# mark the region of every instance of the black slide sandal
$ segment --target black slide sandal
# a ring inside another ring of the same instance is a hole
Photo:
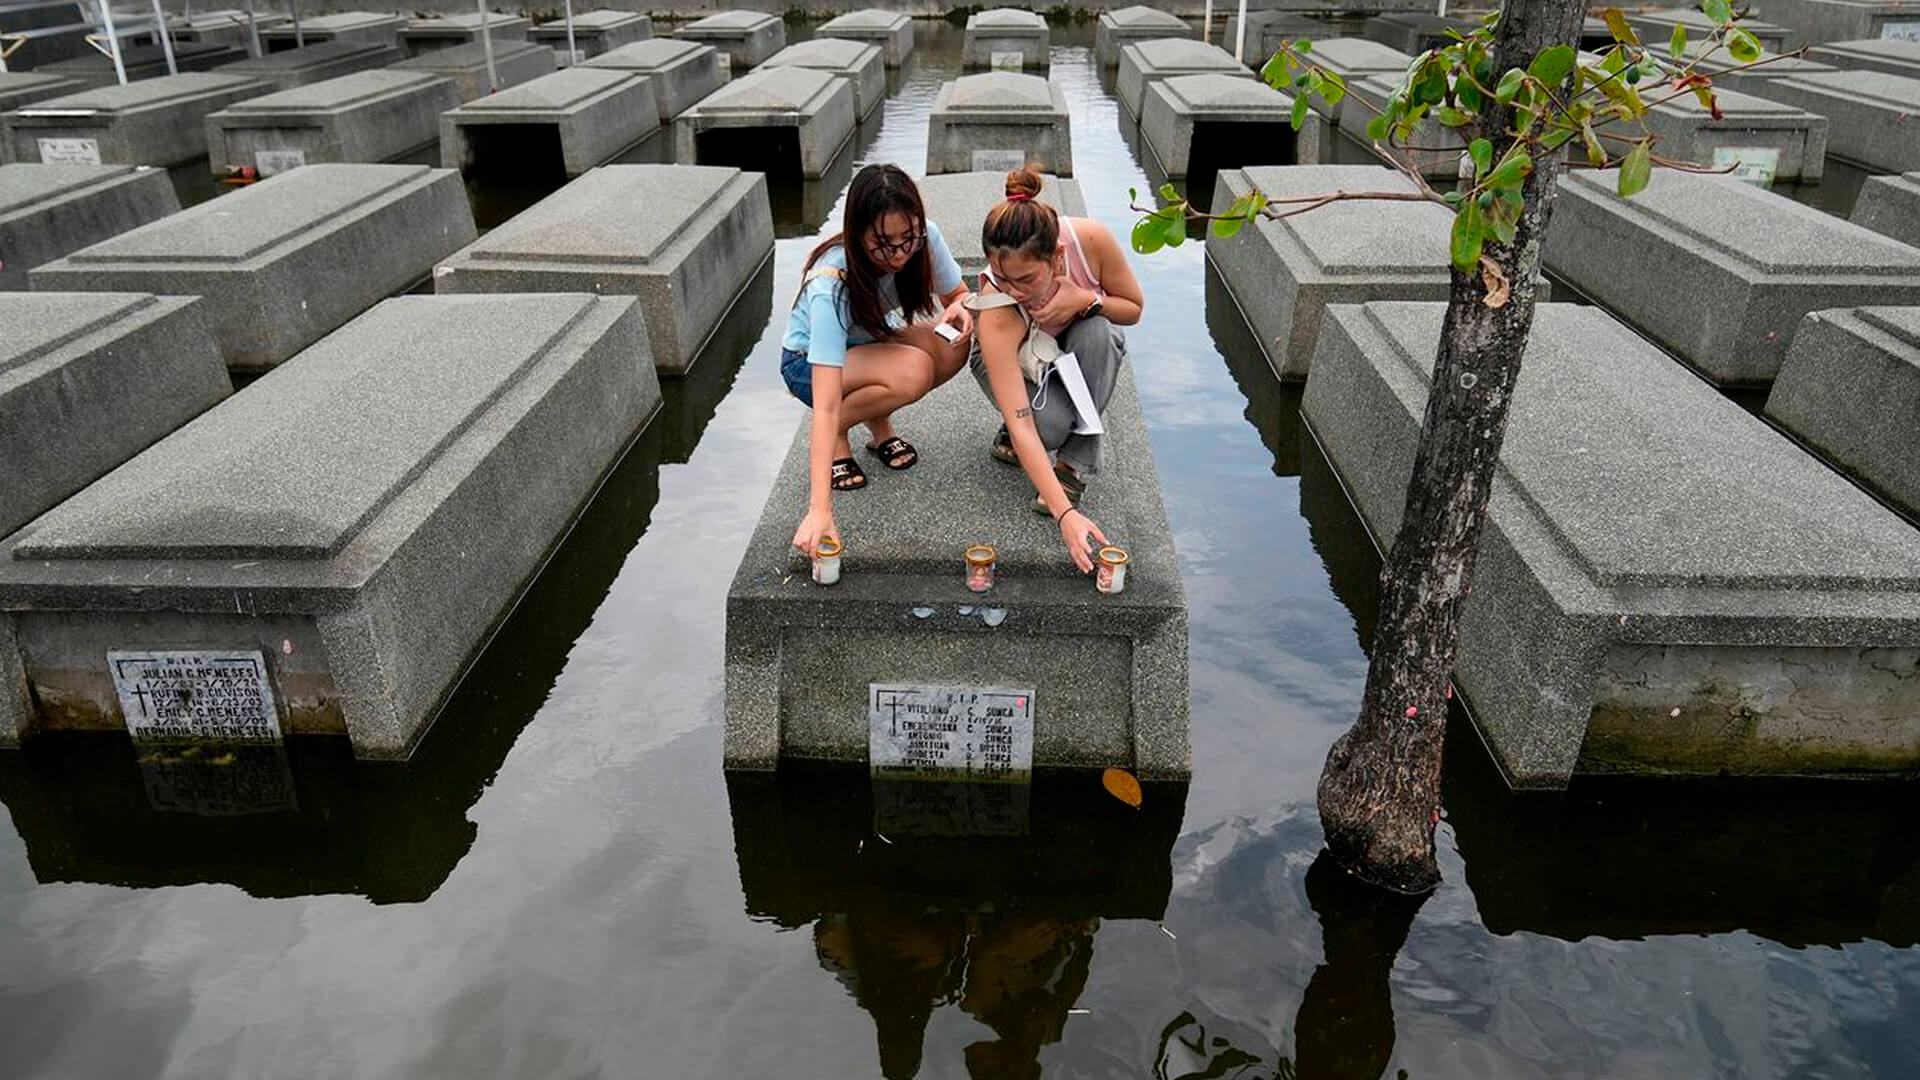
[[[833,490],[840,492],[860,490],[866,486],[868,481],[864,472],[853,458],[849,457],[836,460],[832,462],[830,474],[830,484]]]
[[[901,471],[912,467],[918,460],[917,451],[913,446],[897,435],[874,445],[866,446],[867,451],[875,456],[890,470]],[[900,464],[903,457],[907,460]]]

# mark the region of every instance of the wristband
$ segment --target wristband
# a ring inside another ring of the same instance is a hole
[[[1057,525],[1064,522],[1065,517],[1070,513],[1079,511],[1079,506],[1070,504],[1069,507],[1064,510],[1054,519]]]

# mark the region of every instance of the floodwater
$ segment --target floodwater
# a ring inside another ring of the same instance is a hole
[[[1082,776],[1047,777],[1020,806],[970,804],[983,836],[883,835],[874,824],[928,812],[843,771],[729,779],[720,771],[724,592],[801,411],[776,378],[777,319],[821,221],[790,185],[775,265],[588,512],[407,766],[363,767],[332,740],[237,759],[144,759],[115,737],[48,738],[0,763],[0,1077],[634,1077],[1909,1077],[1920,1072],[1920,801],[1910,784],[1580,783],[1567,795],[1509,795],[1466,726],[1449,742],[1441,889],[1421,903],[1365,895],[1320,860],[1313,786],[1327,747],[1354,716],[1363,682],[1378,560],[1297,417],[1298,391],[1276,385],[1193,244],[1137,262],[1151,301],[1131,348],[1192,608],[1193,781],[1152,787],[1137,815]],[[1091,27],[1056,28],[1053,72],[1072,106],[1077,175],[1095,216],[1124,230],[1128,187],[1146,185],[1090,61]],[[957,65],[958,30],[923,22],[920,50],[858,154],[919,167],[931,98]]]

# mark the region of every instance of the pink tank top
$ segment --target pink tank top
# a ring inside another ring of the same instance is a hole
[[[1105,293],[1087,258],[1070,218],[1063,215],[1059,218],[1061,229],[1060,247],[1064,253],[1068,276],[1070,280],[1104,298]],[[1042,324],[1042,329],[1056,336],[1065,330],[1072,320],[1068,319],[1055,325]]]

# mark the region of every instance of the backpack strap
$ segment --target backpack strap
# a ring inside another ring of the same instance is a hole
[[[846,273],[841,268],[828,266],[815,266],[804,274],[792,306],[797,307],[809,284],[816,279],[829,279],[844,282]]]

